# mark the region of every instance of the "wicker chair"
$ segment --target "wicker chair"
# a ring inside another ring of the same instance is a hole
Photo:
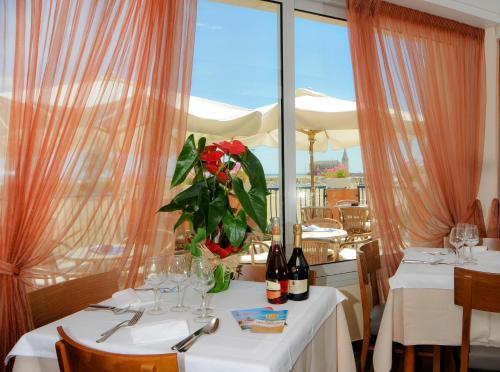
[[[314,225],[323,228],[330,228],[341,229],[343,228],[341,223],[337,220],[329,218],[314,218],[316,219],[311,219],[304,222],[304,225]]]
[[[258,254],[262,253],[269,252],[270,248],[269,245],[261,241],[253,240],[255,241],[252,241],[249,247],[249,252],[251,256],[251,264],[255,264],[255,255]]]
[[[348,232],[348,240],[352,241],[367,240],[371,239],[371,231],[369,227],[368,227],[370,219],[370,210],[366,207],[343,207],[339,208],[340,220],[343,226],[343,229]]]
[[[301,210],[302,222],[305,223],[313,219],[321,219],[326,218],[333,219],[333,212],[330,208],[326,207],[303,207]]]
[[[339,251],[339,245],[329,241],[322,239],[302,239],[302,248],[304,255],[306,259],[310,265],[321,264],[337,260]],[[328,250],[333,250],[333,254],[328,254],[332,252]]]
[[[343,207],[356,206],[360,203],[356,200],[340,200],[335,203],[335,205],[338,207]]]

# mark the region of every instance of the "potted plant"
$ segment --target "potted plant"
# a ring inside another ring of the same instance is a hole
[[[351,179],[348,175],[347,170],[343,164],[341,164],[333,168],[328,168],[320,175],[324,178],[322,180],[328,188],[340,189],[345,188],[349,188],[351,184]]]
[[[264,232],[267,225],[267,185],[262,165],[256,156],[239,140],[227,141],[206,145],[206,138],[201,137],[196,145],[194,135],[189,135],[178,157],[171,184],[172,188],[186,182],[188,187],[176,195],[170,203],[160,208],[159,212],[169,212],[180,211],[181,214],[173,229],[179,228],[182,224],[187,223],[192,227],[194,234],[186,248],[195,256],[205,255],[214,262],[216,284],[212,292],[221,292],[229,287],[231,273],[235,271],[239,263],[239,253],[248,249],[250,232],[249,219],[255,221],[253,225]]]

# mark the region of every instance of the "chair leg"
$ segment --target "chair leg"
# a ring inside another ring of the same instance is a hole
[[[361,371],[365,371],[366,367],[367,356],[369,348],[370,336],[368,335],[363,338],[361,354],[361,363],[360,368],[361,366]]]
[[[433,348],[433,372],[440,372],[441,358],[441,346],[438,345],[434,345]]]
[[[405,346],[404,351],[404,372],[414,372],[415,368],[415,346],[413,345],[408,345],[410,346]]]

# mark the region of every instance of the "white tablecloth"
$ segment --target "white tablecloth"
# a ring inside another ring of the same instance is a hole
[[[453,280],[454,265],[441,265],[415,264],[400,264],[396,273],[389,281],[391,287],[385,308],[376,342],[373,360],[375,372],[387,372],[391,370],[392,356],[392,342],[396,341],[404,345],[440,345],[457,346],[461,344],[462,308],[454,304]],[[500,347],[500,315],[481,311],[473,311],[472,315],[471,336],[471,344]],[[485,252],[474,255],[480,262],[476,265],[464,265],[468,269],[483,271],[500,272],[500,252]],[[436,249],[418,249],[407,249],[404,258],[430,260],[443,259],[452,263],[451,256],[437,255],[431,253],[444,251]]]
[[[345,299],[343,295],[332,287],[312,287],[309,301],[299,302],[290,301],[286,304],[272,306],[277,309],[289,309],[287,325],[283,334],[256,334],[241,330],[231,314],[231,310],[267,306],[264,283],[234,281],[228,291],[213,295],[210,302],[221,322],[216,334],[202,337],[187,353],[180,354],[179,363],[182,371],[208,372],[213,371],[263,372],[294,371],[355,371],[355,364],[347,325],[341,303]],[[19,357],[16,361],[14,368],[16,372],[57,371],[57,364],[54,344],[59,339],[55,328],[60,325],[71,330],[72,336],[80,342],[91,347],[112,351],[143,354],[170,352],[170,347],[176,340],[145,345],[134,345],[126,344],[124,339],[126,332],[119,331],[105,343],[99,344],[93,342],[103,330],[116,323],[123,317],[105,312],[88,312],[82,311],[28,333],[21,338],[9,355]],[[201,326],[193,321],[194,316],[190,313],[169,313],[159,316],[145,315],[140,322],[157,321],[162,317],[188,319],[191,332]],[[199,301],[199,296],[189,290],[186,296],[186,303],[195,306]],[[171,306],[175,300],[175,294],[167,294],[165,306]]]

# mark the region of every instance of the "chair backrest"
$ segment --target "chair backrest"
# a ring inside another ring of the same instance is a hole
[[[381,266],[379,243],[377,239],[364,244],[357,249],[358,263],[358,273],[362,298],[364,292],[368,297],[368,284],[371,288],[372,305],[380,304],[379,290],[377,277],[377,273]],[[368,302],[365,304],[369,305]]]
[[[302,239],[302,249],[307,261],[310,265],[321,264],[328,262],[328,250],[332,245],[332,243],[328,241],[323,239],[318,239],[309,238],[305,239]]]
[[[304,207],[301,209],[302,221],[302,222],[306,222],[312,219],[324,218],[328,218],[333,219],[333,212],[331,208],[327,207]]]
[[[118,273],[111,271],[66,281],[28,293],[28,299],[30,306],[32,319],[35,327],[39,327],[86,308],[90,304],[100,302],[111,297],[113,293],[118,290]]]
[[[252,265],[254,262],[254,258],[255,254],[266,253],[264,252],[269,252],[270,248],[269,245],[261,241],[257,241],[255,240],[253,241],[252,241],[249,247],[249,252],[251,256],[251,261]]]
[[[264,282],[266,275],[266,264],[256,264],[252,265],[246,264],[241,265],[237,279],[238,280]],[[309,274],[309,285],[316,285],[316,272],[310,269]]]
[[[56,350],[59,366],[61,372],[77,372],[100,371],[157,372],[178,372],[177,354],[173,353],[169,354],[134,355],[111,353],[89,348],[78,343],[67,335],[60,325],[57,330],[62,339],[56,343]]]
[[[480,240],[479,245],[484,246],[486,246],[489,251],[500,251],[500,239],[498,238],[483,238],[481,239]],[[443,244],[444,248],[453,248],[449,241],[449,237],[447,236],[446,235],[443,239]]]
[[[461,365],[461,372],[467,371],[468,365],[470,337],[471,313],[472,309],[490,312],[500,313],[500,274],[487,273],[464,269],[465,268],[454,267],[454,300],[455,304],[463,307],[462,328]]]
[[[314,225],[323,228],[330,228],[341,229],[343,228],[341,223],[337,220],[330,218],[314,218],[316,219],[311,219],[304,222],[304,225]]]
[[[370,217],[370,212],[368,207],[341,207],[339,209],[340,221],[343,225],[343,229],[347,231],[350,235],[353,234],[357,234],[369,232],[369,228],[367,227]]]
[[[340,200],[335,203],[336,206],[356,206],[360,203],[356,200]]]
[[[489,251],[500,251],[500,239],[498,238],[483,238],[481,243],[479,244],[486,246]]]

